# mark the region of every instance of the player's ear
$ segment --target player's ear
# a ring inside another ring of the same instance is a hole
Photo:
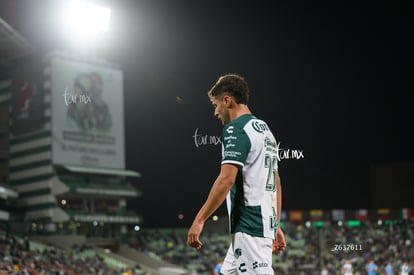
[[[223,97],[223,99],[226,106],[229,107],[229,105],[231,102],[231,97],[227,95]]]

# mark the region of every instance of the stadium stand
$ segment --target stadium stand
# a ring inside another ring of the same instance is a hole
[[[207,226],[202,236],[203,248],[197,251],[186,244],[187,228],[144,228],[112,249],[97,246],[77,245],[67,248],[38,241],[33,241],[30,237],[10,235],[0,230],[0,274],[87,274],[158,275],[189,274],[194,269],[201,275],[212,275],[214,267],[224,256],[231,238],[226,227],[218,226]],[[370,259],[378,265],[380,274],[385,271],[386,264],[390,261],[396,273],[405,261],[411,266],[414,262],[414,249],[412,242],[414,235],[414,219],[400,220],[368,221],[357,223],[312,222],[284,222],[282,226],[284,230],[288,246],[285,252],[274,256],[273,266],[277,274],[296,275],[321,274],[322,268],[327,268],[330,274],[340,274],[341,267],[347,258],[351,261],[355,274],[365,274],[365,267]]]
[[[322,227],[316,223],[295,223],[287,222],[283,224],[288,247],[282,254],[274,256],[274,267],[277,274],[320,274],[323,267],[327,268],[331,274],[340,274],[341,267],[346,259],[350,259],[354,269],[354,274],[365,274],[365,266],[371,258],[379,267],[379,272],[384,272],[386,264],[390,261],[396,272],[404,261],[414,264],[414,249],[412,245],[414,225],[414,220],[391,220],[380,223],[365,221],[355,226],[346,224],[340,225],[333,223],[325,222]],[[195,270],[204,275],[212,274],[215,264],[224,257],[230,240],[227,231],[206,231],[202,236],[204,247],[200,250],[195,250],[186,245],[186,239],[187,229],[183,228],[176,229],[152,229],[142,230],[134,242],[129,242],[132,247],[156,259],[170,262],[183,267],[188,270]]]

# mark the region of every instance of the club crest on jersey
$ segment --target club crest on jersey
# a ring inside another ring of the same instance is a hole
[[[265,131],[269,131],[269,129],[266,123],[261,122],[256,120],[257,121],[253,121],[252,124],[253,129],[258,132],[261,133]]]
[[[232,134],[233,132],[234,126],[230,126],[226,129],[227,133]]]
[[[234,252],[234,254],[237,260],[242,254],[242,250],[240,248],[236,248]]]

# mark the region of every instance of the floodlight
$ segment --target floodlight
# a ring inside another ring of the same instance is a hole
[[[65,8],[65,12],[64,19],[66,27],[70,34],[74,36],[78,39],[93,39],[100,33],[107,32],[109,29],[109,24],[111,15],[111,11],[109,8],[97,6],[97,5],[80,0],[71,0]]]

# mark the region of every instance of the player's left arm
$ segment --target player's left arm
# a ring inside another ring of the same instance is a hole
[[[276,238],[273,242],[273,253],[279,253],[285,249],[286,247],[286,243],[285,239],[284,234],[280,226],[281,211],[282,201],[282,195],[281,180],[278,172],[276,169],[276,192],[277,198],[276,202],[277,216],[278,226],[276,234]]]
[[[211,189],[208,197],[206,201],[196,216],[191,227],[189,228],[187,243],[191,246],[195,248],[201,248],[202,244],[199,238],[200,234],[203,229],[205,221],[213,214],[224,201],[227,195],[235,181],[238,171],[238,166],[231,164],[224,164],[221,166],[221,170]]]

